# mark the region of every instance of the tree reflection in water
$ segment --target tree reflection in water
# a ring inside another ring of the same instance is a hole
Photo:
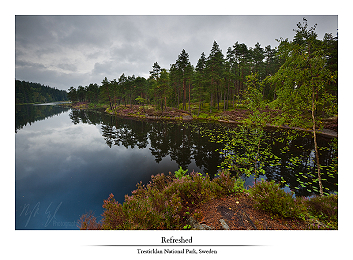
[[[314,145],[311,134],[298,131],[267,128],[261,133],[261,141],[258,150],[251,146],[258,145],[258,138],[253,134],[260,132],[255,130],[245,130],[240,127],[208,122],[185,122],[151,121],[127,119],[117,117],[95,111],[83,110],[71,110],[70,117],[73,123],[101,124],[102,135],[106,143],[110,148],[115,145],[132,149],[136,147],[140,149],[148,147],[157,164],[164,158],[169,155],[171,159],[184,169],[194,160],[196,164],[204,173],[208,173],[211,177],[215,176],[222,166],[224,167],[227,155],[231,154],[243,159],[251,159],[255,167],[251,168],[247,175],[243,173],[242,177],[250,179],[256,177],[273,180],[286,186],[300,196],[308,196],[318,193],[317,177],[315,173],[316,166],[313,156]],[[326,192],[337,192],[338,188],[337,165],[337,139],[319,137],[320,161],[323,168],[323,184]],[[257,172],[258,176],[251,175],[256,169],[261,170]],[[233,174],[237,173],[234,169]],[[256,154],[256,158],[252,157]]]

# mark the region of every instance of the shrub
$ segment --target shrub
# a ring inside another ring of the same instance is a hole
[[[332,195],[324,196],[316,196],[307,201],[306,202],[308,212],[317,218],[322,221],[333,222],[337,222],[338,220],[338,195],[336,195],[330,194]]]
[[[108,199],[104,201],[103,207],[105,210],[103,214],[104,221],[102,225],[102,229],[123,229],[126,217],[123,211],[122,205],[118,203],[115,199],[113,194],[110,194]]]
[[[167,176],[163,174],[159,174],[151,177],[151,181],[147,185],[137,184],[137,189],[133,191],[131,196],[125,196],[125,201],[122,205],[115,201],[113,194],[111,194],[108,199],[104,201],[103,208],[105,209],[103,216],[102,223],[95,226],[96,220],[85,217],[82,218],[81,225],[81,229],[90,229],[90,227],[95,227],[103,229],[182,229],[191,213],[197,206],[211,199],[228,194],[234,189],[235,179],[230,177],[229,172],[222,172],[219,176],[212,181],[208,175],[204,176],[199,173],[192,172],[188,175],[175,177],[170,174]]]
[[[281,189],[279,184],[277,184],[273,181],[270,182],[262,180],[259,182],[255,183],[253,187],[249,191],[252,198],[254,202],[254,206],[259,209],[263,210],[277,216],[286,218],[287,217],[291,217],[300,218],[303,214],[304,210],[301,203],[296,203],[293,197],[293,193],[287,193]]]
[[[241,193],[246,192],[246,190],[244,186],[245,182],[242,178],[239,178],[235,180],[234,185],[232,191],[232,192],[237,193]]]
[[[90,212],[81,216],[81,217],[78,222],[79,226],[78,227],[82,230],[87,230],[87,229],[91,230],[95,230],[102,229],[102,227],[100,223],[97,223],[97,219],[94,216],[92,212]]]
[[[215,183],[219,185],[222,189],[221,188],[222,194],[219,195],[226,195],[234,192],[235,178],[236,177],[231,177],[230,171],[228,170],[222,170],[216,177],[214,180]]]

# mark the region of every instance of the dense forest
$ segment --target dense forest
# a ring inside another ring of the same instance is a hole
[[[202,53],[195,67],[190,63],[188,53],[183,49],[169,69],[160,67],[159,62],[154,63],[148,79],[142,77],[128,76],[123,73],[118,79],[108,80],[105,76],[100,86],[93,82],[87,86],[70,87],[67,97],[72,101],[109,104],[111,110],[119,105],[138,104],[150,104],[155,105],[162,110],[168,107],[180,108],[184,110],[190,110],[195,107],[200,109],[205,103],[209,105],[210,112],[214,110],[225,110],[234,108],[236,103],[244,101],[248,86],[254,83],[256,88],[261,91],[261,98],[269,104],[274,103],[278,108],[278,102],[273,102],[282,98],[285,92],[285,86],[290,85],[291,89],[299,92],[300,87],[305,85],[304,81],[308,78],[319,79],[320,88],[315,88],[315,97],[317,101],[327,93],[337,104],[338,88],[337,72],[338,68],[338,37],[327,33],[322,40],[317,39],[314,27],[308,28],[307,22],[304,18],[302,23],[297,23],[298,28],[294,30],[296,34],[293,40],[279,38],[279,46],[273,49],[270,45],[263,48],[259,42],[252,48],[243,43],[236,42],[233,46],[228,47],[225,56],[215,40],[208,56]],[[322,108],[326,105],[322,104],[316,107],[316,112],[323,114],[327,112]],[[291,71],[306,72],[299,79],[300,73],[289,75]]]
[[[64,90],[59,90],[55,88],[50,88],[52,87],[42,85],[42,84],[23,81],[15,80],[15,104],[36,103],[44,103],[58,101],[64,101],[68,100],[67,97],[67,92]]]

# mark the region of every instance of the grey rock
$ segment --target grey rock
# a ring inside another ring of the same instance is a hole
[[[205,224],[201,224],[197,221],[191,216],[188,221],[188,222],[191,227],[191,229],[198,230],[212,230],[215,229]]]
[[[201,224],[201,226],[203,226],[205,230],[212,230],[215,228],[212,228],[212,227],[205,224]]]
[[[223,228],[223,229],[227,230],[231,230],[230,229],[228,225],[225,221],[224,219],[221,219],[219,220]]]

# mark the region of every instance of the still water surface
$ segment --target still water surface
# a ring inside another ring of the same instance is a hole
[[[204,130],[216,129],[222,125],[207,123],[182,123],[150,122],[119,118],[97,111],[78,111],[53,105],[39,106],[16,106],[16,155],[15,159],[16,173],[16,229],[77,229],[77,222],[82,214],[91,211],[98,217],[103,213],[102,202],[112,193],[121,204],[124,200],[125,194],[131,194],[138,182],[148,183],[152,174],[175,172],[180,166],[202,173],[216,174],[223,159],[218,150],[222,149],[224,144],[210,141],[208,137],[201,134]],[[310,195],[306,190],[293,188],[299,186],[298,179],[285,165],[289,160],[288,155],[296,151],[284,155],[280,166],[268,167],[263,178],[280,180],[283,176],[298,195]],[[324,186],[329,188],[331,192],[337,191],[337,179],[329,179]],[[310,136],[299,141],[311,147],[305,156],[309,157],[313,146]],[[328,151],[322,158],[329,165],[332,152]],[[329,139],[321,138],[321,145],[328,145]],[[246,178],[246,185],[251,185],[253,178]]]

